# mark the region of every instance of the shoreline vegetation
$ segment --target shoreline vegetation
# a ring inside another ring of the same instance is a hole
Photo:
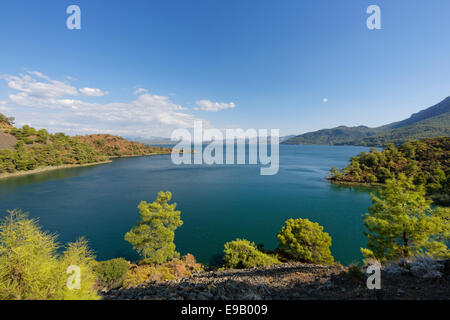
[[[352,187],[356,187],[375,188],[373,189],[378,188],[384,187],[382,183],[372,183],[358,182],[340,181],[334,180],[330,177],[326,177],[326,178],[331,184],[336,185]]]
[[[149,156],[161,154],[170,154],[173,149],[162,146],[152,146],[133,141],[129,141],[121,137],[108,134],[96,134],[81,136],[68,136],[63,133],[50,134],[46,129],[37,130],[27,125],[20,128],[14,127],[14,118],[0,114],[0,180],[15,177],[62,169],[97,165],[111,162],[111,159],[142,156]]]
[[[450,206],[450,137],[439,137],[420,140],[413,140],[406,142],[397,148],[394,144],[390,144],[381,151],[371,147],[370,152],[362,152],[357,156],[351,158],[349,165],[340,170],[335,167],[331,168],[327,180],[332,183],[340,185],[373,187],[382,186],[390,179],[397,178],[401,173],[412,179],[415,186],[423,185],[426,191],[426,197],[434,202],[438,205],[446,206]]]
[[[8,211],[9,215],[0,221],[0,247],[6,252],[11,252],[7,259],[0,260],[0,270],[5,270],[4,275],[0,280],[0,300],[76,300],[184,300],[275,299],[380,299],[364,287],[368,279],[365,270],[375,263],[379,266],[383,281],[383,298],[394,299],[448,299],[450,255],[447,245],[449,234],[449,208],[430,208],[431,201],[425,199],[425,190],[423,186],[414,186],[412,179],[400,174],[398,179],[388,180],[379,198],[372,195],[372,205],[363,220],[370,233],[364,233],[368,240],[367,247],[360,249],[366,259],[362,263],[353,263],[346,267],[334,260],[331,250],[332,238],[319,224],[305,219],[288,219],[277,235],[278,247],[274,250],[265,250],[263,243],[257,246],[249,240],[239,239],[225,243],[222,259],[223,267],[216,268],[198,263],[191,253],[181,257],[174,244],[175,230],[182,226],[181,213],[171,201],[172,193],[160,191],[155,202],[142,201],[138,205],[140,220],[124,237],[140,255],[142,260],[131,262],[121,257],[98,262],[84,237],[66,245],[63,254],[57,252],[57,238],[40,227],[37,219],[31,219],[19,209]],[[82,276],[79,290],[71,290],[65,281],[68,268],[74,265],[79,266]],[[427,225],[426,229],[418,229],[423,225]]]
[[[94,166],[103,164],[110,163],[113,161],[111,160],[105,160],[107,161],[93,162],[93,163],[65,165],[53,166],[39,167],[35,169],[26,171],[19,171],[11,173],[1,173],[0,176],[0,180],[11,178],[37,174],[58,170],[65,169],[83,167]]]
[[[382,152],[374,148],[351,159],[349,165],[341,170],[332,167],[328,180],[333,184],[367,187],[382,187],[378,195],[371,195],[372,205],[362,219],[366,228],[367,248],[360,248],[365,259],[345,267],[335,261],[331,250],[332,238],[319,223],[295,217],[287,220],[277,236],[278,246],[273,250],[265,250],[264,245],[238,238],[224,244],[221,269],[215,270],[197,262],[191,253],[181,257],[175,246],[175,230],[182,226],[181,213],[171,201],[172,193],[160,191],[155,202],[141,201],[138,207],[140,219],[124,236],[142,258],[134,263],[119,257],[105,261],[97,261],[86,240],[82,238],[66,245],[63,253],[58,252],[57,236],[41,229],[36,219],[31,219],[19,209],[8,211],[9,215],[0,221],[0,251],[9,255],[0,261],[0,300],[143,299],[211,300],[216,299],[316,299],[326,298],[373,299],[374,295],[362,289],[367,279],[365,269],[374,262],[379,266],[384,278],[383,298],[399,298],[420,299],[429,298],[448,299],[450,252],[447,246],[450,238],[450,211],[448,207],[450,182],[450,137],[417,140],[409,141],[398,147],[390,143]],[[98,165],[108,163],[117,158],[171,154],[172,148],[154,147],[115,136],[104,134],[71,137],[60,133],[53,134],[26,126],[19,129],[12,126],[13,118],[6,118],[0,137],[0,146],[15,141],[0,151],[0,179],[63,169]],[[81,271],[80,288],[72,291],[65,280],[69,269],[77,265]]]
[[[115,159],[151,156],[158,155],[162,155],[171,154],[171,150],[166,152],[158,152],[149,154],[139,155],[134,155],[120,156],[110,157],[109,160],[95,162],[82,164],[70,164],[54,166],[49,166],[39,167],[35,169],[26,171],[19,171],[11,173],[0,173],[0,180],[3,180],[11,178],[24,176],[38,174],[53,171],[65,169],[84,167],[95,166],[110,163]]]
[[[110,163],[115,159],[129,158],[138,157],[152,156],[157,155],[166,155],[171,153],[171,150],[166,152],[159,152],[148,154],[140,155],[136,155],[118,156],[112,157],[108,160],[96,162],[81,164],[71,164],[55,166],[51,166],[39,167],[35,169],[26,171],[19,171],[11,173],[0,173],[0,180],[5,180],[11,178],[20,177],[22,176],[33,175],[53,171],[65,169],[95,166]]]

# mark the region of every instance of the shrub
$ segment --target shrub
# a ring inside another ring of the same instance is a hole
[[[366,176],[366,181],[369,183],[374,183],[378,182],[378,180],[376,176],[374,174],[368,173]]]
[[[113,259],[97,263],[94,269],[101,284],[110,287],[116,287],[121,286],[125,276],[129,268],[129,263],[125,259],[121,258],[116,258],[118,259]]]
[[[254,243],[244,239],[236,239],[235,241],[229,242],[224,245],[225,248],[224,253],[224,268],[249,268],[263,266],[268,266],[279,263],[277,258],[258,251]]]
[[[67,245],[63,255],[57,253],[58,246],[55,235],[44,232],[38,225],[37,220],[29,219],[19,210],[9,211],[9,216],[5,217],[0,224],[0,300],[20,300],[24,299],[31,300],[94,299],[100,299],[95,290],[95,275],[92,269],[94,258],[84,239]],[[80,288],[76,290],[69,289],[67,285],[70,276],[67,272],[69,266],[78,266],[80,271]]]
[[[98,295],[96,288],[96,275],[93,269],[95,262],[95,257],[92,252],[88,247],[88,242],[82,238],[74,242],[66,245],[66,249],[63,254],[59,259],[58,273],[55,275],[61,274],[62,285],[63,289],[63,295],[60,297],[55,297],[56,299],[73,300],[96,300],[100,298]],[[70,266],[78,266],[80,269],[80,289],[70,289],[67,287],[68,271]]]
[[[175,258],[170,261],[158,265],[152,264],[148,264],[145,259],[138,263],[140,265],[133,265],[128,271],[123,282],[123,287],[133,287],[153,281],[159,282],[169,280],[173,280],[178,278],[191,277],[194,271],[195,272],[203,271],[203,267],[201,264],[197,263],[193,255],[188,254],[181,259]]]
[[[364,276],[363,272],[360,267],[358,263],[353,263],[349,265],[348,270],[348,275],[353,281],[358,282],[362,280],[363,280]]]
[[[191,254],[186,254],[188,255],[183,256],[181,260],[176,258],[169,262],[165,264],[171,268],[173,273],[176,277],[190,277],[192,276],[194,272],[200,272],[204,270],[203,265],[202,265],[196,261],[195,257]]]
[[[290,219],[286,221],[285,225],[277,236],[279,243],[279,249],[284,253],[297,260],[313,263],[331,265],[334,260],[331,254],[330,248],[331,244],[331,238],[328,233],[323,232],[323,227],[306,219]]]
[[[141,266],[132,266],[128,271],[123,282],[123,287],[127,288],[136,286],[147,283],[151,281],[156,281],[158,282],[168,280],[173,280],[177,277],[173,274],[171,269],[166,266],[139,265]]]

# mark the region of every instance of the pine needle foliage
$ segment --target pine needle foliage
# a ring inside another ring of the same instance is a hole
[[[125,234],[125,240],[131,243],[136,251],[144,257],[146,263],[151,263],[160,264],[169,261],[174,258],[179,258],[180,254],[175,251],[175,246],[174,242],[175,236],[175,230],[184,223],[180,218],[181,212],[176,210],[176,203],[168,204],[172,197],[171,191],[164,192],[160,191],[157,198],[153,203],[141,202],[138,207],[141,219],[130,231]]]
[[[268,266],[280,263],[277,258],[264,253],[259,251],[254,243],[244,239],[236,239],[236,240],[229,242],[224,245],[224,268],[238,268],[236,269],[257,267]]]
[[[379,197],[372,195],[372,205],[364,218],[364,222],[367,229],[365,233],[368,241],[367,248],[360,249],[366,258],[375,258],[379,260],[393,260],[418,256],[446,259],[450,257],[450,253],[445,242],[449,241],[450,225],[450,208],[432,208],[431,201],[425,198],[426,192],[423,185],[415,186],[412,178],[407,178],[404,174],[400,174],[397,179],[391,179],[387,180],[385,188],[380,190]]]
[[[95,278],[91,268],[94,257],[88,247],[86,241],[82,239],[67,245],[62,255],[58,253],[59,246],[56,241],[56,235],[42,231],[37,220],[31,219],[19,210],[13,210],[0,222],[0,300],[51,300],[74,299],[100,299],[94,288]],[[67,280],[70,276],[67,272],[68,266],[75,265],[80,268],[80,289],[74,289],[70,290],[67,286]]]
[[[334,261],[330,248],[332,241],[328,233],[323,232],[323,227],[316,223],[312,222],[307,219],[290,219],[285,222],[285,224],[280,232],[277,236],[279,244],[279,249],[288,256],[296,260],[312,263],[331,265]]]

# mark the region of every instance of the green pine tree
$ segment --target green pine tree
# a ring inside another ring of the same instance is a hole
[[[159,192],[156,202],[149,203],[142,201],[138,207],[141,219],[135,227],[125,234],[125,240],[131,243],[136,251],[143,256],[146,262],[151,263],[163,263],[179,256],[175,249],[174,239],[175,235],[174,231],[184,223],[180,218],[181,211],[175,211],[176,203],[171,204],[167,203],[171,200],[172,194],[169,192]]]
[[[381,261],[423,255],[438,258],[449,258],[450,254],[445,242],[449,240],[449,222],[450,208],[431,208],[431,202],[425,198],[425,186],[415,186],[412,179],[407,177],[403,174],[399,174],[397,179],[387,180],[385,188],[380,190],[379,197],[372,195],[373,204],[363,219],[367,230],[366,234],[368,242],[368,249],[362,248],[361,251],[366,258],[375,258]]]
[[[95,287],[96,282],[95,275],[92,269],[94,258],[87,246],[87,242],[83,240],[68,244],[62,255],[57,252],[58,246],[55,235],[42,231],[36,220],[30,219],[19,210],[13,210],[0,222],[0,300],[58,300],[99,299]],[[80,287],[75,289],[67,287],[67,282],[70,276],[67,272],[69,266],[78,266],[80,273]]]
[[[320,264],[331,264],[335,261],[331,253],[330,248],[332,241],[328,233],[323,232],[323,227],[316,223],[312,222],[307,219],[290,219],[285,222],[285,225],[277,236],[279,243],[279,249],[290,257],[302,261]]]

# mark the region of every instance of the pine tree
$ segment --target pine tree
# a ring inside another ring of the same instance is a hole
[[[445,242],[449,239],[449,227],[450,208],[431,208],[431,202],[425,198],[425,186],[414,186],[412,178],[408,178],[403,174],[399,174],[397,179],[387,180],[385,188],[379,191],[379,197],[371,195],[373,204],[363,219],[367,230],[366,234],[368,242],[368,249],[360,249],[366,258],[376,258],[382,261],[387,260],[412,257],[412,256],[423,255],[436,258],[449,258],[450,254]]]
[[[138,207],[141,219],[135,227],[125,234],[125,240],[131,243],[136,251],[143,256],[146,262],[151,263],[163,263],[179,256],[175,249],[174,241],[175,237],[174,231],[184,223],[180,218],[181,211],[175,211],[176,203],[171,204],[167,203],[171,200],[172,194],[169,192],[159,192],[156,202],[149,203],[142,201]]]
[[[99,299],[95,289],[95,277],[91,267],[94,258],[87,246],[87,242],[82,240],[69,244],[62,255],[57,252],[59,247],[56,241],[56,235],[42,231],[36,220],[27,218],[27,215],[18,210],[11,210],[8,215],[0,224],[0,300],[20,300],[24,299],[31,300],[92,299]],[[68,289],[67,281],[70,276],[67,272],[69,266],[78,266],[80,271],[80,287],[76,289]]]
[[[277,236],[279,243],[279,249],[289,256],[297,260],[313,263],[324,264],[332,264],[334,260],[333,256],[331,254],[330,248],[332,241],[328,233],[323,232],[323,227],[316,223],[312,222],[307,219],[290,219],[285,222],[285,225]]]

